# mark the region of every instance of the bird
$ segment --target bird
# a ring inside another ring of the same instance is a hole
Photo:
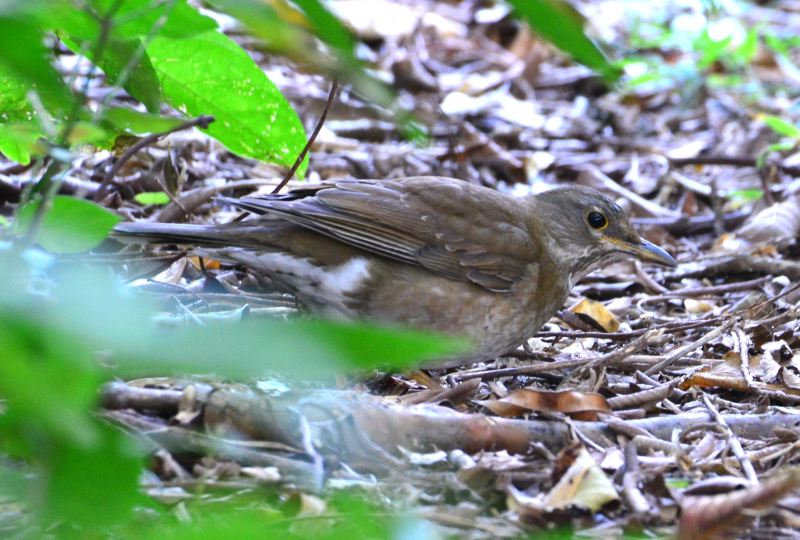
[[[312,314],[326,319],[363,321],[448,335],[470,344],[467,352],[432,363],[436,367],[451,367],[494,359],[518,347],[537,332],[565,302],[572,287],[589,272],[626,256],[674,268],[677,263],[666,251],[639,236],[619,205],[595,189],[571,185],[516,198],[496,190],[453,178],[422,176],[380,180],[362,179],[332,180],[291,190],[285,193],[258,197],[220,198],[221,202],[252,214],[248,219],[222,224],[192,224],[137,222],[119,223],[112,236],[127,242],[190,245],[200,255],[247,267],[270,278],[279,289],[293,294]]]

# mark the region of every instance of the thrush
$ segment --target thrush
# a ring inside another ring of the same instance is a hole
[[[438,363],[447,366],[492,359],[515,348],[532,335],[562,306],[575,283],[595,268],[627,256],[668,266],[676,266],[671,255],[638,235],[619,206],[598,191],[581,187],[563,187],[518,199],[484,187],[445,177],[412,177],[389,180],[342,180],[300,188],[278,195],[222,200],[256,216],[251,219],[219,225],[123,223],[116,226],[115,237],[129,240],[198,246],[201,254],[244,266],[269,276],[278,287],[295,295],[311,312],[326,318],[368,321],[437,332],[467,338],[473,345],[470,353]]]

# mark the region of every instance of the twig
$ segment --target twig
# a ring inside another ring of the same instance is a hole
[[[535,337],[544,338],[550,337],[555,338],[594,338],[614,340],[622,340],[642,335],[649,330],[645,328],[641,328],[627,332],[611,332],[607,333],[598,331],[594,332],[580,331],[557,331],[539,332]],[[651,327],[651,329],[662,328],[668,333],[675,333],[705,326],[726,320],[731,315],[723,315],[706,319],[689,321],[674,321]]]
[[[632,442],[628,442],[625,448],[624,454],[625,458],[625,471],[623,474],[623,493],[625,500],[633,513],[640,515],[646,515],[650,510],[650,505],[647,499],[639,488],[639,484],[641,480],[641,474],[638,462],[638,457],[636,445]]]
[[[752,464],[746,455],[737,436],[733,432],[723,416],[719,412],[717,408],[712,404],[707,394],[702,394],[702,400],[711,415],[722,428],[725,434],[732,452],[739,462],[745,476],[752,484],[758,484],[758,477],[754,469]]]
[[[667,399],[671,393],[673,387],[678,383],[677,379],[670,382],[630,394],[625,394],[606,399],[611,410],[621,410],[630,409],[656,403]]]
[[[691,158],[668,158],[671,165],[675,167],[679,167],[689,165],[723,165],[739,167],[757,167],[757,160],[754,158],[745,157],[723,156],[707,155],[705,156],[699,156]],[[790,166],[779,163],[774,166],[787,174],[795,176],[800,175],[800,167]]]
[[[543,362],[531,365],[482,371],[461,375],[455,377],[459,382],[476,378],[482,379],[521,375],[528,375],[566,369],[583,367],[594,368],[604,367],[618,362],[626,357],[647,347],[652,341],[664,332],[660,329],[647,331],[634,340],[623,347],[601,356],[592,358],[566,359],[549,362]]]
[[[751,372],[750,374],[749,361],[748,340],[743,330],[737,325],[733,330],[732,335],[737,346],[740,358],[740,368],[744,379],[748,387],[753,391],[757,391]]]
[[[338,82],[335,78],[332,83],[328,98],[316,125],[305,146],[298,156],[291,168],[280,182],[271,193],[276,194],[281,191],[294,175],[304,160],[321,129],[327,117],[329,111],[333,103],[338,87]]]
[[[648,375],[659,372],[677,360],[681,358],[693,350],[702,346],[714,339],[728,330],[738,321],[734,318],[729,320],[723,325],[718,327],[697,340],[685,346],[680,348],[662,361],[643,372]]]
[[[744,291],[754,289],[763,284],[772,280],[772,278],[768,276],[753,279],[753,280],[729,283],[721,285],[701,287],[691,287],[668,291],[668,294],[682,296],[695,296],[721,294],[732,292]]]
[[[631,219],[633,224],[639,226],[661,226],[674,235],[684,235],[701,232],[713,228],[717,217],[713,214],[704,214],[690,217],[683,216],[671,217],[635,217]],[[739,210],[737,211],[723,214],[722,218],[725,229],[731,229],[742,223],[751,213],[747,211]]]
[[[745,309],[706,319],[690,321],[674,321],[651,327],[651,329],[662,328],[667,333],[676,333],[687,330],[698,328],[725,321],[735,315],[756,313],[765,306],[771,304],[795,291],[800,289],[800,281],[792,286],[773,296]],[[612,333],[576,331],[549,331],[536,333],[536,337],[543,338],[584,338],[588,337],[613,340],[621,340],[642,335],[649,330],[644,328],[625,332],[616,332]],[[751,287],[759,280],[753,280],[746,282],[740,282],[738,284],[718,286],[729,290],[737,290],[740,285],[743,291]],[[704,290],[714,290],[712,286]],[[673,292],[680,293],[681,289]]]
[[[720,195],[719,194],[718,185],[716,175],[711,180],[710,187],[711,185],[711,205],[714,216],[714,231],[717,237],[721,236],[725,231],[724,220]]]
[[[661,294],[670,293],[669,289],[668,289],[657,282],[643,269],[641,264],[638,260],[634,262],[635,271],[637,276],[645,287],[651,291]]]
[[[181,124],[163,132],[151,134],[140,139],[125,151],[104,176],[98,189],[94,197],[94,201],[99,202],[107,195],[108,188],[116,174],[125,163],[139,151],[167,135],[195,127],[200,127],[206,130],[210,124],[215,121],[213,116],[203,115],[187,121]]]

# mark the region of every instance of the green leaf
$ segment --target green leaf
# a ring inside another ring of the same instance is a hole
[[[144,113],[130,109],[124,108],[109,108],[104,111],[101,121],[109,124],[120,131],[125,131],[135,134],[140,135],[166,132],[182,124],[185,120],[181,118],[169,117],[153,114]]]
[[[6,68],[4,72],[16,76],[22,84],[39,95],[43,103],[56,117],[70,108],[73,98],[69,90],[51,64],[51,55],[44,45],[44,36],[41,28],[30,22],[10,17],[0,17],[0,64]]]
[[[106,209],[88,201],[65,196],[57,196],[53,199],[51,208],[47,211],[34,237],[37,243],[49,251],[56,253],[77,253],[86,251],[95,247],[101,243],[116,223],[120,221],[120,217]],[[33,201],[20,208],[17,215],[17,229],[25,232],[30,225],[41,201]]]
[[[751,28],[747,33],[746,37],[734,53],[735,58],[743,65],[748,65],[753,59],[758,51],[759,39],[758,40],[759,32],[759,28]]]
[[[234,42],[219,32],[211,31],[185,39],[155,38],[147,49],[154,67],[160,78],[164,99],[176,108],[193,116],[212,115],[217,119],[206,131],[236,154],[290,166],[305,145],[306,138],[302,124],[289,103],[248,54]],[[297,173],[301,175],[307,163]]]
[[[120,39],[143,38],[151,34],[156,25],[164,22],[158,31],[159,35],[179,38],[187,37],[217,28],[214,20],[201,14],[184,0],[159,1],[145,0],[86,0],[89,9],[76,9],[74,2],[67,0],[30,0],[24,10],[29,17],[35,17],[44,28],[75,37],[82,41],[95,42],[100,34],[100,26],[99,19],[108,15],[112,7],[117,8],[111,19],[111,39]]]
[[[141,55],[137,63],[127,72],[123,87],[129,94],[144,104],[149,112],[159,112],[161,97],[160,82],[146,53],[143,49],[139,51],[142,46],[141,40],[136,38],[126,40],[116,39],[109,42],[104,51],[102,58],[101,67],[112,83],[117,83],[131,60],[138,51]]]
[[[42,153],[47,151],[46,147],[38,145],[38,139],[45,135],[34,110],[31,106],[26,95],[29,87],[10,67],[0,62],[0,152],[8,158],[19,163],[28,164],[32,153]]]
[[[209,0],[210,5],[219,10],[228,13],[243,23],[251,33],[263,40],[271,50],[314,64],[341,80],[346,81],[364,98],[391,109],[395,99],[395,92],[391,87],[369,74],[355,53],[356,42],[342,23],[322,4],[316,0],[304,0],[295,3],[305,13],[283,6],[280,12],[262,0]],[[305,44],[312,38],[308,34],[308,25],[313,28],[316,36],[331,47],[335,61],[332,66],[328,55],[321,56]],[[402,124],[405,118],[398,118]]]
[[[213,8],[229,14],[245,25],[249,31],[263,40],[270,50],[285,54],[290,53],[300,53],[304,46],[304,40],[306,36],[303,30],[280,16],[273,6],[262,0],[207,0]]]
[[[616,81],[621,74],[618,68],[610,64],[604,53],[599,49],[593,41],[586,36],[583,30],[583,18],[568,3],[562,0],[507,0],[517,14],[521,17],[539,34],[545,39],[571,56],[577,61],[597,72],[606,80],[610,82]]]
[[[761,199],[763,196],[763,190],[755,188],[750,189],[742,189],[731,191],[725,196],[732,201],[739,204],[740,206],[750,202],[754,202]]]
[[[167,15],[166,21],[157,33],[161,36],[176,38],[188,38],[217,28],[217,24],[212,18],[202,15],[193,7],[189,6],[186,0],[175,0],[168,2],[154,2],[150,0],[125,0],[114,17],[114,36],[127,38],[148,36],[161,17]],[[91,0],[91,3],[99,13],[106,13],[118,0]]]
[[[41,329],[31,313],[27,316],[23,313],[0,310],[0,336],[3,346],[0,350],[0,393],[8,405],[8,417],[4,418],[6,430],[23,418],[56,439],[71,442],[77,445],[87,446],[96,442],[96,434],[87,413],[96,399],[96,388],[101,379],[91,369],[91,351],[57,329],[45,324],[46,332]]]
[[[0,61],[0,121],[4,122],[23,121],[27,121],[31,122],[35,120],[35,113],[26,95],[29,88],[24,79],[16,74],[11,67],[4,64]]]
[[[157,329],[149,335],[139,335],[138,339],[126,338],[124,343],[108,344],[118,350],[126,350],[127,354],[119,356],[116,372],[125,377],[147,376],[154,374],[214,373],[239,380],[264,376],[270,373],[280,373],[299,380],[329,379],[337,371],[382,368],[405,369],[464,349],[450,340],[421,332],[402,331],[361,324],[348,324],[314,320],[292,321],[245,320],[233,325],[225,324],[183,328],[166,332]]]
[[[701,70],[709,67],[726,53],[732,42],[732,36],[727,36],[722,39],[716,40],[711,37],[708,30],[706,28],[695,41],[694,45],[694,49],[701,53],[701,57],[697,60],[697,65]]]
[[[0,124],[0,152],[9,159],[22,164],[26,164],[30,163],[32,155],[43,155],[47,153],[47,146],[39,141],[45,134],[34,121],[27,123],[22,123]]]
[[[756,159],[756,167],[760,169],[766,165],[766,161],[769,155],[773,152],[781,152],[793,150],[798,144],[794,141],[785,140],[783,141],[769,145],[759,153]]]
[[[355,41],[351,34],[337,18],[321,3],[317,0],[295,0],[295,3],[303,10],[319,38],[349,56],[353,56]]]
[[[113,142],[113,136],[100,125],[96,123],[87,121],[80,121],[75,123],[69,135],[68,142],[71,145],[76,145],[87,144],[99,147],[108,148]]]
[[[691,480],[686,478],[665,478],[665,484],[670,487],[677,489],[685,489],[691,486]]]
[[[138,193],[133,197],[139,204],[146,205],[161,205],[168,204],[170,200],[167,194],[163,192],[141,192],[143,193]]]
[[[779,117],[771,115],[763,115],[760,117],[764,122],[765,124],[778,134],[795,139],[800,139],[800,128],[794,124],[787,121]]]

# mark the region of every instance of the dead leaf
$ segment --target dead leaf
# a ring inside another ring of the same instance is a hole
[[[196,269],[200,270],[204,268],[208,270],[216,270],[220,269],[221,265],[220,261],[206,257],[202,257],[202,265],[201,262],[201,257],[195,256],[190,256],[186,258]]]
[[[162,283],[175,284],[179,283],[185,272],[187,264],[187,257],[181,257],[173,263],[165,270],[153,277],[152,280]]]
[[[547,391],[528,388],[521,388],[500,399],[480,401],[480,403],[496,414],[506,417],[512,417],[531,411],[551,413],[558,412],[567,414],[573,418],[581,420],[592,421],[597,420],[597,412],[610,412],[610,408],[602,395],[592,392],[581,392],[569,390],[563,391]]]
[[[800,199],[793,197],[785,201],[774,204],[762,210],[747,220],[737,231],[738,236],[752,243],[769,243],[773,244],[778,240],[795,238],[800,230]]]
[[[758,513],[762,513],[773,507],[775,503],[790,491],[800,485],[800,469],[787,469],[762,483],[752,486],[747,489],[722,495],[689,497],[685,497],[681,504],[682,509],[677,538],[681,540],[698,540],[739,537],[743,533],[743,529]]]
[[[585,298],[569,309],[574,313],[589,321],[606,332],[615,332],[619,329],[620,323],[616,316],[607,309],[603,304],[589,299]]]
[[[510,508],[518,513],[523,521],[529,522],[538,520],[543,514],[550,513],[569,508],[583,508],[595,513],[606,504],[620,498],[612,482],[585,448],[580,448],[572,464],[548,493],[535,496],[530,496],[518,490],[511,484],[508,489],[508,497],[507,501]]]
[[[276,467],[250,466],[252,467],[241,467],[241,474],[255,479],[262,483],[269,484],[275,483],[281,480],[281,475],[279,469]]]
[[[368,39],[400,38],[409,36],[415,31],[420,19],[420,12],[412,6],[386,0],[334,0],[329,5],[334,13],[361,38]]]
[[[582,448],[574,462],[551,491],[547,495],[544,500],[547,506],[559,508],[571,505],[583,506],[593,511],[597,511],[608,502],[619,499],[612,482],[602,470],[586,449]]]
[[[694,314],[707,313],[714,310],[715,306],[711,303],[703,300],[698,300],[690,298],[686,298],[684,301],[684,305],[686,312],[690,314]]]
[[[794,196],[782,202],[774,204],[753,215],[733,233],[725,233],[714,242],[713,250],[735,252],[757,248],[763,254],[775,251],[775,245],[796,238],[800,230],[800,197]]]
[[[682,381],[678,386],[681,390],[687,390],[693,387],[704,388],[718,388],[743,392],[750,392],[750,389],[743,377],[739,376],[721,375],[707,371],[699,371],[694,373]],[[792,395],[800,395],[800,390],[787,385],[771,384],[760,382],[755,382],[753,386],[754,390],[777,392],[783,392]]]

